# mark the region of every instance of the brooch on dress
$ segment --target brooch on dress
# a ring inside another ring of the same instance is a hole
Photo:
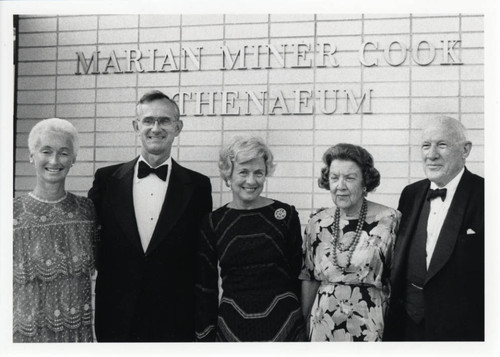
[[[275,218],[279,220],[283,220],[286,216],[287,215],[285,210],[286,209],[280,208],[276,210],[274,214]]]

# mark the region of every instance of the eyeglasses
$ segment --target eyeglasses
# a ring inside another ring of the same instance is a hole
[[[174,122],[175,121],[170,118],[166,117],[146,117],[141,120],[137,119],[141,124],[147,127],[152,127],[155,125],[156,121],[160,127],[167,127],[171,126]]]

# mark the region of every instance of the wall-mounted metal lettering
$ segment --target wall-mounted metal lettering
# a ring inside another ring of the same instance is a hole
[[[180,54],[174,55],[173,51],[170,47],[162,54],[158,54],[158,49],[147,49],[147,57],[138,49],[125,50],[119,57],[113,49],[109,54],[104,56],[100,51],[94,51],[90,56],[86,56],[84,52],[80,51],[76,52],[77,57],[76,70],[75,74],[79,75],[84,74],[96,74],[146,72],[175,72],[201,69],[201,53],[202,47],[198,47],[194,50],[190,48],[182,47]]]
[[[436,48],[433,44],[426,40],[421,40],[416,45],[414,49],[408,49],[407,45],[400,41],[392,41],[389,45],[384,48],[380,48],[378,42],[369,41],[363,42],[359,51],[359,60],[362,65],[368,67],[379,65],[379,59],[383,59],[384,62],[392,66],[398,66],[404,63],[408,56],[408,53],[411,52],[411,60],[416,64],[420,66],[426,66],[434,62],[436,55]],[[441,40],[441,45],[442,57],[439,63],[441,65],[462,65],[459,54],[455,51],[455,47],[461,43],[461,40]],[[383,50],[383,56],[379,55]]]
[[[289,92],[278,90],[272,92],[264,91],[215,91],[193,92],[181,92],[175,93],[171,96],[178,104],[181,116],[189,115],[200,116],[213,116],[217,115],[228,116],[251,115],[284,115],[333,114],[354,114],[359,113],[372,114],[372,89],[367,89],[357,96],[352,90],[344,89],[326,89],[317,91],[307,90],[296,90]]]
[[[211,70],[249,70],[283,68],[313,68],[340,67],[351,63],[340,63],[336,55],[339,50],[335,44],[323,42],[321,43],[294,43],[245,45],[235,48],[225,45],[209,51],[211,57],[218,56],[220,61],[210,61],[211,68],[202,68],[204,54],[203,47],[181,47],[177,52],[170,48],[160,50],[156,48],[152,48],[142,51],[138,49],[128,49],[120,53],[113,50],[105,54],[98,50],[88,54],[81,51],[76,52],[76,75],[142,72],[169,72]],[[439,65],[461,65],[460,51],[461,39],[441,39],[436,43],[423,39],[412,46],[403,41],[395,40],[385,45],[380,44],[376,41],[367,41],[360,44],[358,52],[359,65],[369,67],[387,64],[391,66],[400,66],[408,59],[418,66],[426,66],[438,60]],[[441,51],[441,56],[436,55],[437,51]]]

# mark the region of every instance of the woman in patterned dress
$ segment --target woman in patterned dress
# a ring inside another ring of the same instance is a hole
[[[36,187],[27,195],[14,199],[13,288],[13,342],[92,342],[91,275],[94,267],[93,246],[95,233],[94,210],[92,203],[89,199],[73,195],[65,190],[65,182],[68,172],[75,161],[78,149],[78,133],[72,124],[65,120],[54,118],[38,122],[30,132],[28,140],[30,162],[34,165],[36,172]]]
[[[299,217],[294,207],[282,202],[261,196],[266,178],[272,174],[274,167],[272,153],[260,138],[252,137],[246,138],[238,137],[221,151],[219,163],[220,174],[232,192],[232,201],[209,214],[202,225],[202,237],[199,247],[199,262],[197,292],[196,336],[198,341],[304,341],[306,336],[299,298],[300,292],[301,247],[302,243]],[[222,294],[219,302],[219,275],[222,283]]]
[[[380,175],[374,166],[372,156],[362,147],[349,144],[336,144],[324,153],[319,187],[330,191],[334,205],[330,208],[320,210],[312,216],[306,228],[303,247],[304,255],[304,264],[300,277],[302,281],[302,305],[308,327],[310,341],[380,341],[383,334],[385,313],[390,293],[389,272],[397,228],[400,218],[400,213],[394,209],[366,200],[367,193],[372,191],[380,184]]]

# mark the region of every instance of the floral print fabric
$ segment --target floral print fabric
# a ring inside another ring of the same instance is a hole
[[[335,207],[321,211],[312,216],[306,228],[303,246],[304,262],[300,278],[304,280],[316,280],[321,282],[311,311],[309,336],[312,341],[380,341],[383,334],[384,316],[389,296],[389,271],[400,213],[394,209],[386,208],[375,216],[367,218],[363,225],[361,236],[352,256],[350,266],[343,271],[337,268],[333,262],[333,226]],[[355,232],[358,220],[347,220],[341,219],[339,223],[340,236],[338,241],[337,254],[338,264],[343,267],[347,265],[349,245],[355,237]]]

